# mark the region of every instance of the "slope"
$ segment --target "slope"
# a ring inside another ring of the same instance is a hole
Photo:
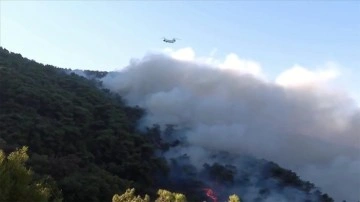
[[[123,191],[129,186],[134,186],[141,190],[146,190],[144,184],[151,185],[153,172],[161,168],[161,160],[153,156],[154,150],[144,137],[136,133],[135,128],[136,121],[140,118],[143,112],[141,109],[127,107],[122,103],[120,98],[98,88],[98,84],[93,80],[89,80],[74,74],[68,74],[62,69],[47,65],[43,65],[1,48],[0,56],[0,146],[6,151],[13,151],[18,147],[25,145],[29,146],[30,158],[30,164],[35,172],[44,175],[50,175],[58,184],[63,193],[65,201],[73,202],[88,201],[110,201],[112,196],[116,192]]]

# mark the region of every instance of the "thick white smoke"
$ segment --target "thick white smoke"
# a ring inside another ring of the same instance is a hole
[[[296,66],[280,75],[275,82],[270,81],[263,75],[259,64],[253,61],[242,60],[232,53],[224,62],[215,61],[208,58],[196,59],[191,49],[184,49],[181,54],[177,53],[171,57],[160,54],[149,54],[140,60],[134,61],[127,67],[116,74],[110,74],[102,80],[104,85],[111,90],[119,93],[132,105],[138,105],[146,109],[148,114],[144,121],[144,125],[161,124],[176,124],[181,127],[191,129],[185,134],[192,148],[187,152],[193,159],[194,163],[200,163],[206,156],[206,150],[222,150],[239,154],[249,153],[257,157],[273,161],[286,168],[296,171],[303,179],[311,181],[325,192],[330,194],[336,201],[345,199],[349,201],[357,201],[360,197],[360,110],[346,93],[340,92],[326,86],[326,81],[338,75],[338,71],[332,67],[327,70],[312,72],[300,66]]]

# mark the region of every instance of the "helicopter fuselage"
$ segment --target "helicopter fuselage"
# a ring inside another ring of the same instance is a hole
[[[176,41],[176,39],[163,39],[164,42],[169,43],[175,43]]]

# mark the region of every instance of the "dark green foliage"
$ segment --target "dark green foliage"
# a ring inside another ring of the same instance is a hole
[[[121,98],[105,90],[100,89],[97,82],[49,65],[43,65],[1,48],[0,56],[0,146],[5,150],[11,151],[22,145],[29,145],[29,164],[37,174],[52,176],[63,193],[64,200],[68,202],[91,202],[110,201],[113,194],[124,190],[129,186],[135,187],[140,191],[148,192],[153,183],[152,174],[156,171],[161,171],[165,166],[163,161],[154,156],[154,146],[143,135],[137,134],[135,127],[138,120],[144,113],[143,109],[125,106]],[[87,75],[104,76],[105,72],[87,72]],[[156,188],[152,188],[151,192],[155,193]]]
[[[299,177],[293,172],[286,169],[282,168],[275,164],[269,163],[272,164],[271,172],[271,176],[280,180],[282,186],[289,186],[300,187],[304,184],[303,183]]]
[[[309,182],[305,182],[300,179],[299,176],[297,176],[295,172],[282,168],[276,164],[269,161],[268,166],[270,169],[270,177],[272,177],[278,179],[280,183],[280,187],[295,187],[307,193],[308,193],[316,188],[315,185]],[[321,202],[334,202],[334,201],[331,197],[326,194],[321,193],[319,190],[314,191],[317,197],[318,195],[318,200]]]
[[[88,76],[94,78],[102,78],[106,76],[108,72],[104,71],[98,71],[84,70],[84,73]]]
[[[224,184],[233,183],[234,181],[234,176],[236,173],[236,168],[233,166],[229,165],[223,166],[217,163],[212,164],[211,166],[207,164],[204,165],[204,168],[208,176],[207,177],[216,182]]]
[[[29,157],[27,153],[28,149],[27,147],[23,147],[16,150],[7,155],[0,149],[0,201],[5,202],[51,202],[61,202],[62,200],[61,195],[51,180],[43,179],[36,179],[33,172],[27,168],[25,164]]]

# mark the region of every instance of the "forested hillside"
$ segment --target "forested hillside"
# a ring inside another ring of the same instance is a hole
[[[162,161],[153,155],[154,150],[152,146],[143,136],[136,133],[135,128],[136,121],[142,116],[143,110],[136,108],[126,107],[119,98],[97,88],[95,82],[73,74],[68,74],[62,69],[47,65],[43,65],[31,60],[25,59],[19,54],[9,53],[6,49],[1,49],[0,58],[0,147],[9,152],[24,145],[28,146],[30,157],[29,164],[36,173],[43,175],[49,175],[56,181],[64,196],[64,201],[74,202],[87,201],[110,201],[113,194],[123,190],[132,185],[140,190],[152,192],[153,172],[163,169]]]
[[[251,170],[239,170],[236,165],[206,164],[202,170],[198,170],[187,163],[187,156],[167,161],[161,156],[163,151],[182,143],[178,140],[167,143],[162,140],[160,129],[155,126],[144,132],[140,132],[136,129],[137,123],[146,112],[138,107],[129,107],[122,101],[121,97],[101,88],[101,83],[94,79],[87,79],[68,70],[48,65],[43,65],[1,48],[0,53],[0,149],[10,153],[23,146],[28,146],[29,156],[28,166],[33,170],[36,178],[48,176],[51,183],[58,188],[56,194],[61,194],[65,202],[110,202],[115,193],[124,193],[127,188],[134,187],[140,195],[148,194],[153,197],[159,188],[167,189],[187,195],[188,200],[192,202],[203,200],[207,198],[205,191],[212,179],[218,188],[225,191],[221,194],[228,198],[230,188],[250,186],[255,175],[262,188],[258,193],[257,201],[262,201],[274,190],[285,190],[289,187],[303,193],[314,201],[332,201],[331,198],[317,190],[315,186],[309,182],[302,181],[295,173],[281,168],[275,164],[259,160]],[[105,72],[92,72],[88,71],[85,75],[92,75],[92,78],[104,76]],[[165,132],[170,136],[175,129],[170,126]],[[265,183],[270,179],[273,184]],[[224,154],[226,159],[230,155]]]

